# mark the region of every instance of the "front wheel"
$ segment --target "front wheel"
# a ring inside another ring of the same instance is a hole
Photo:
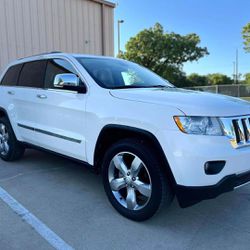
[[[9,121],[6,117],[1,117],[0,120],[0,158],[4,160],[5,161],[14,161],[19,159],[23,156],[25,149],[23,145],[19,142],[17,140],[13,130]]]
[[[115,144],[109,149],[105,155],[102,168],[103,174],[103,182],[106,193],[111,203],[116,210],[124,216],[135,221],[142,221],[148,219],[154,215],[160,207],[164,199],[169,205],[171,202],[173,197],[173,193],[168,182],[166,177],[161,168],[161,165],[153,149],[137,140],[133,139],[125,139]]]

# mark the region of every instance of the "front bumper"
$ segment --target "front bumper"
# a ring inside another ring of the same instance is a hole
[[[250,183],[250,171],[239,174],[235,174],[229,175],[225,177],[220,181],[217,184],[208,186],[187,186],[177,185],[176,188],[176,195],[180,205],[183,208],[188,207],[200,202],[200,201],[208,199],[212,199],[220,195],[220,194],[232,191],[236,188],[246,184]]]
[[[246,172],[250,170],[250,165],[249,161],[250,157],[250,146],[236,149],[231,146],[229,139],[225,136],[213,136],[191,135],[185,134],[179,131],[159,131],[159,135],[156,136],[162,147],[177,185],[195,187],[212,186],[217,184],[225,177],[236,174],[237,175]],[[218,174],[208,175],[205,170],[206,163],[212,161],[225,161],[225,166]]]

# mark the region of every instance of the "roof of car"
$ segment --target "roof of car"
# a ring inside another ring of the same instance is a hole
[[[58,58],[62,57],[70,59],[71,58],[98,58],[115,59],[120,60],[117,58],[107,56],[93,55],[86,54],[82,54],[66,53],[54,51],[55,52],[42,53],[25,57],[21,58],[18,59],[9,63],[5,69],[7,69],[12,66],[23,63],[25,63],[38,60],[49,59]]]
[[[17,59],[17,60],[12,62],[9,66],[14,65],[31,61],[46,59],[58,57],[64,57],[68,58],[72,57],[77,58],[99,58],[114,59],[114,57],[103,56],[97,55],[81,54],[69,53],[65,53],[57,51],[52,51],[54,52],[42,53],[25,57]]]
[[[50,52],[42,53],[25,57],[17,59],[18,60],[13,61],[7,65],[7,67],[1,72],[0,76],[4,74],[7,70],[8,69],[13,66],[16,65],[33,61],[46,59],[61,58],[68,58],[69,60],[73,58],[97,58],[102,59],[100,58],[122,60],[122,59],[107,56],[94,55],[86,54],[66,53],[58,51],[54,51]]]

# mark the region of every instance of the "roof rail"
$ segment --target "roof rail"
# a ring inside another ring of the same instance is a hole
[[[50,52],[45,52],[41,53],[28,56],[23,57],[18,59],[19,60],[26,58],[32,57],[35,56],[40,56],[45,55],[59,53],[63,53],[60,51],[52,51]]]
[[[64,53],[60,51],[52,51],[47,54],[60,53]]]

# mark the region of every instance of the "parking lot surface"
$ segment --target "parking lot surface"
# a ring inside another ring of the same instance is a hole
[[[164,209],[153,218],[145,222],[137,223],[122,217],[112,208],[107,199],[102,187],[101,177],[94,174],[80,164],[51,154],[32,150],[27,150],[23,159],[17,162],[11,163],[0,161],[0,187],[9,194],[64,241],[74,249],[212,249],[250,249],[250,185],[241,188],[233,192],[225,194],[214,200],[206,201],[186,209],[181,209],[175,200],[170,209]],[[17,249],[53,249],[52,245],[7,205],[4,201],[0,199],[0,250]]]

